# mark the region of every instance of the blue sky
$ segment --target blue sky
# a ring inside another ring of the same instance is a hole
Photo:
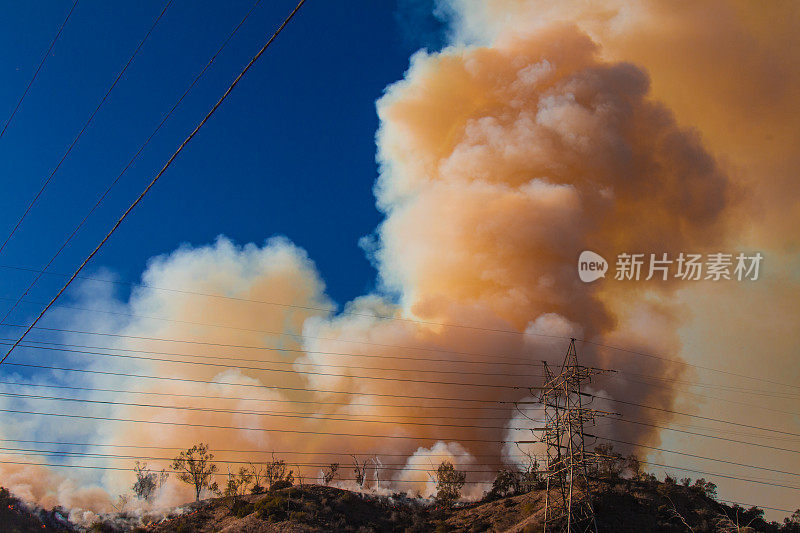
[[[441,29],[427,1],[379,2],[363,0],[349,3],[310,1],[92,263],[89,270],[109,269],[125,280],[137,280],[149,257],[173,251],[180,243],[206,244],[222,233],[239,243],[260,242],[273,234],[283,234],[310,253],[328,284],[329,294],[340,303],[365,292],[375,283],[375,274],[357,240],[373,230],[382,217],[375,207],[372,186],[377,174],[374,135],[378,124],[374,103],[387,84],[402,78],[410,54],[421,46],[437,46]],[[0,265],[41,268],[252,5],[251,0],[220,3],[175,1],[0,258]],[[0,233],[5,237],[109,86],[165,3],[159,1],[122,4],[81,0],[27,97],[0,144]],[[293,6],[293,1],[263,2],[51,270],[71,273],[158,169]],[[4,81],[0,87],[0,118],[5,122],[72,2],[7,2],[0,24],[0,69]],[[34,274],[0,268],[0,297],[15,299]],[[50,299],[61,278],[44,277],[29,297],[33,300]],[[27,304],[10,317],[16,322],[30,318],[39,306]]]

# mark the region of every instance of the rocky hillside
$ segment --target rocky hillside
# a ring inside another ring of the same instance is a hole
[[[544,490],[446,508],[398,495],[391,497],[377,497],[324,486],[306,485],[237,498],[215,498],[186,506],[156,520],[124,515],[109,516],[91,526],[89,531],[102,532],[180,533],[197,532],[253,533],[258,532],[474,532],[542,532]],[[733,532],[800,533],[800,520],[781,524],[764,522],[762,510],[729,506],[716,501],[703,483],[691,485],[652,479],[600,482],[592,494],[599,531],[620,533],[663,532]],[[68,524],[42,518],[41,512],[25,510],[14,500],[13,509],[4,504],[0,520],[2,532],[55,531],[74,531]],[[53,519],[61,514],[44,514]]]
[[[49,531],[54,532],[74,532],[79,530],[66,518],[67,513],[58,508],[47,511],[31,507],[11,495],[7,489],[0,487],[0,533],[20,533]]]

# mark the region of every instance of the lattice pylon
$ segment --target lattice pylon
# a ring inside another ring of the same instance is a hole
[[[540,440],[547,447],[546,483],[544,531],[573,533],[590,531],[597,532],[597,527],[592,506],[589,479],[589,466],[596,458],[594,454],[586,452],[584,423],[594,423],[596,417],[607,413],[583,407],[581,386],[594,376],[608,371],[579,365],[575,345],[575,338],[571,340],[559,374],[554,373],[545,361],[544,365],[545,381],[538,398],[544,407],[544,427],[537,430],[542,432]]]

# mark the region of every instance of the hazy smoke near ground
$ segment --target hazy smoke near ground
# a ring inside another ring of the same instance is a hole
[[[662,97],[670,92],[662,84],[654,96],[646,53],[635,63],[619,61],[628,36],[638,32],[628,21],[656,18],[660,10],[648,3],[626,8],[577,10],[574,17],[536,2],[464,2],[452,2],[454,45],[436,53],[417,52],[402,80],[388,87],[377,106],[381,122],[377,137],[380,173],[374,192],[386,220],[362,243],[378,269],[381,290],[346,303],[343,312],[333,312],[320,274],[303,250],[280,238],[239,248],[222,237],[211,246],[181,249],[152,261],[142,278],[147,285],[191,292],[136,288],[127,305],[87,290],[85,307],[102,307],[123,315],[64,314],[61,319],[77,329],[118,332],[127,338],[95,338],[75,333],[66,342],[103,347],[159,361],[70,354],[69,361],[90,368],[183,378],[194,382],[55,375],[42,379],[184,396],[153,396],[95,393],[95,399],[189,407],[181,410],[142,406],[89,406],[86,411],[119,418],[184,424],[180,425],[70,421],[47,427],[48,420],[3,430],[7,439],[32,434],[105,444],[185,447],[203,440],[214,450],[272,450],[311,479],[328,462],[341,461],[342,483],[353,478],[348,453],[372,454],[384,465],[379,478],[409,492],[430,490],[425,467],[447,457],[466,470],[489,470],[521,459],[512,441],[529,437],[536,411],[521,415],[510,402],[536,397],[528,388],[541,383],[540,361],[560,362],[571,336],[678,359],[683,309],[673,302],[674,283],[581,283],[576,274],[577,255],[586,248],[603,254],[705,252],[728,241],[743,182],[732,180],[706,146],[706,135],[679,124]],[[598,377],[591,389],[608,396],[669,409],[681,405],[679,391],[668,382],[646,383],[621,376]],[[690,377],[683,367],[652,358],[621,357],[617,352],[578,342],[579,356],[584,363],[666,378]],[[34,486],[53,483],[48,470],[9,486],[27,498],[107,512],[112,498],[104,493],[92,501],[44,494]],[[655,427],[621,423],[599,426],[596,433],[647,444],[660,442]],[[666,413],[599,402],[593,406],[623,412],[626,418],[652,424],[669,422]],[[98,480],[113,494],[129,489],[132,473],[111,471]],[[164,505],[191,499],[190,491],[172,479],[161,496]],[[126,449],[119,453],[149,455],[152,466],[164,467],[174,451]],[[75,412],[74,405],[15,401],[36,410]],[[237,461],[266,459],[268,455],[218,451],[218,459]],[[99,459],[92,463],[129,467],[133,460]],[[489,481],[492,475],[470,474],[469,481]],[[0,465],[4,485],[10,467]],[[203,362],[196,366],[163,359]]]

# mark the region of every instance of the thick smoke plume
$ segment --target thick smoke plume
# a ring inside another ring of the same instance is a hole
[[[203,440],[214,450],[272,450],[311,479],[327,462],[342,461],[342,484],[350,478],[349,453],[379,457],[381,481],[411,492],[431,490],[425,467],[447,457],[466,470],[488,470],[521,460],[508,441],[529,437],[530,420],[508,403],[532,397],[527,387],[541,383],[540,360],[561,361],[570,336],[675,358],[680,356],[680,309],[672,303],[674,285],[605,281],[588,286],[577,279],[576,262],[580,251],[657,253],[704,252],[725,241],[735,189],[696,131],[679,125],[668,107],[652,94],[647,66],[616,60],[595,27],[560,16],[544,17],[546,24],[522,25],[496,15],[502,3],[455,3],[454,44],[438,53],[415,53],[404,79],[390,86],[377,104],[381,123],[377,138],[380,173],[374,192],[386,220],[362,244],[377,266],[381,289],[349,302],[342,312],[334,312],[320,274],[304,252],[282,238],[240,248],[221,237],[214,245],[182,249],[151,261],[142,279],[147,286],[185,290],[135,289],[126,305],[88,285],[80,304],[119,314],[63,313],[58,319],[74,329],[115,332],[128,337],[69,336],[66,342],[107,347],[117,352],[159,359],[184,359],[213,365],[81,355],[65,356],[73,365],[194,380],[190,382],[90,377],[57,373],[42,380],[185,396],[94,395],[95,399],[201,408],[205,411],[136,406],[93,406],[2,400],[6,404],[44,411],[79,412],[184,425],[39,420],[3,430],[5,439],[34,435],[101,444],[186,447]],[[19,470],[0,464],[2,483],[31,500],[109,512],[112,498],[104,491],[94,498],[42,491],[35,487],[53,483],[50,470],[28,468],[23,479],[8,475]],[[680,405],[679,393],[666,380],[657,384],[611,377],[597,380],[593,389],[609,396],[670,409]],[[687,377],[684,367],[655,359],[626,357],[593,344],[578,344],[581,362],[669,378]],[[651,427],[620,423],[602,428],[603,434],[634,442],[658,444],[659,432]],[[651,425],[669,422],[666,413],[611,404],[606,407]],[[131,473],[110,471],[95,480],[115,495],[131,486]],[[170,480],[163,504],[191,500],[190,490]],[[119,452],[148,455],[153,466],[165,467],[174,451],[154,449]],[[236,461],[267,459],[266,454],[219,452],[218,459]],[[129,467],[133,460],[95,459],[93,464]],[[490,482],[492,475],[476,473],[467,479]],[[477,20],[487,21],[477,40]]]

